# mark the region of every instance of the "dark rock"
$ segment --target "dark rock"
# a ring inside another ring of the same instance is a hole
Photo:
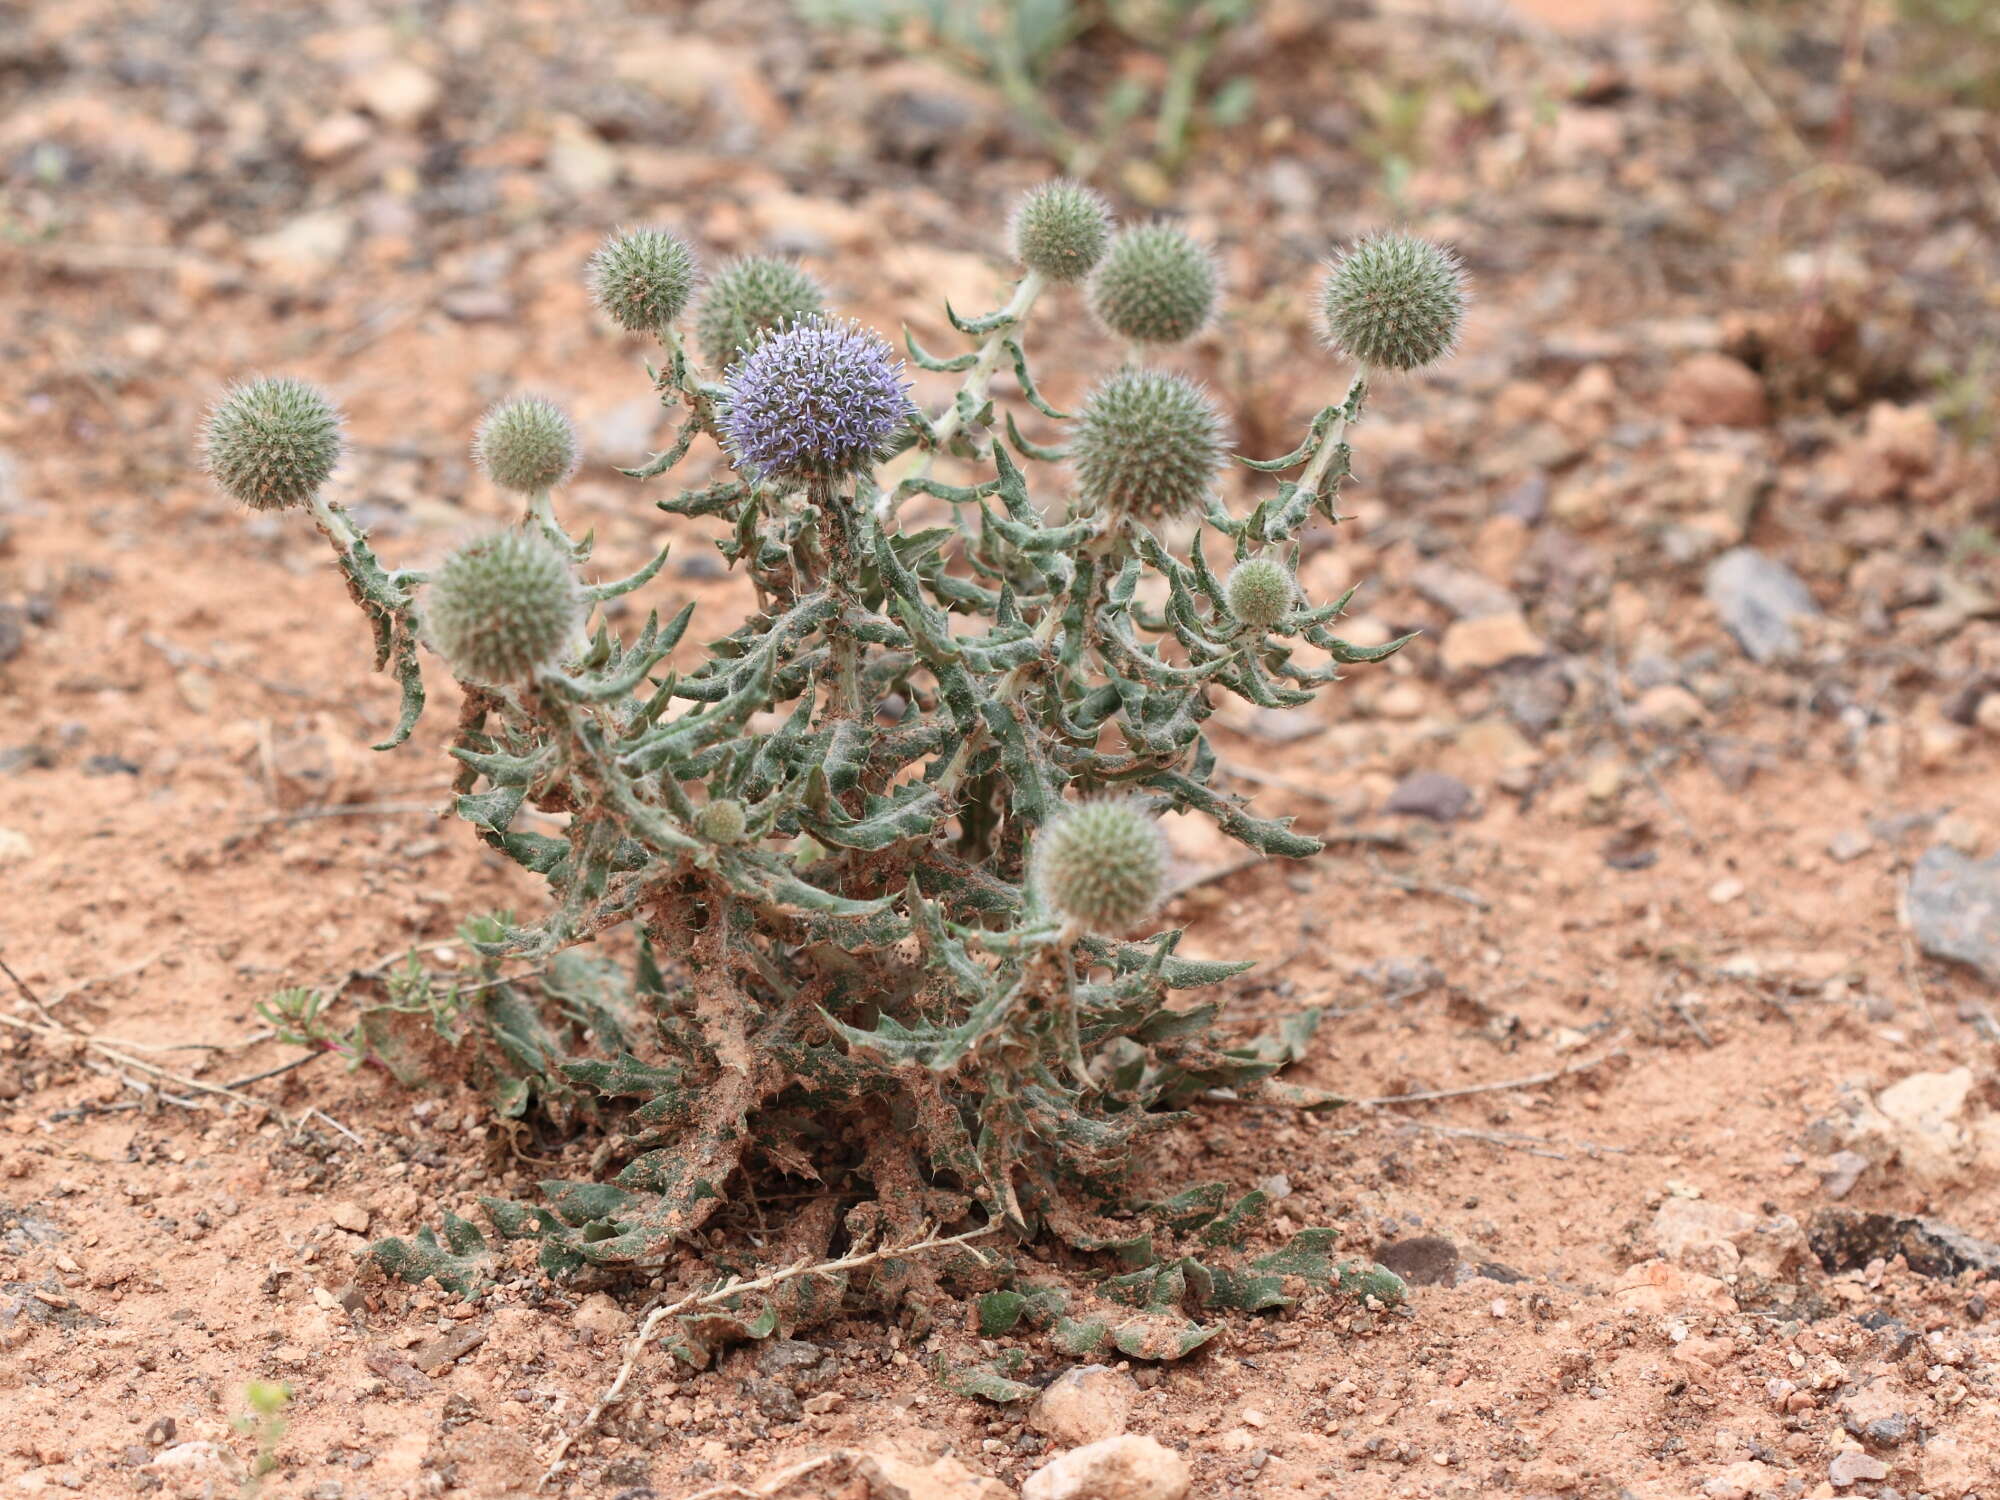
[[[1895,1447],[1906,1441],[1910,1436],[1913,1426],[1911,1416],[1901,1412],[1869,1421],[1861,1428],[1858,1435],[1871,1444],[1881,1447]]]
[[[1443,1236],[1427,1235],[1378,1243],[1374,1251],[1374,1260],[1412,1285],[1448,1285],[1455,1279],[1459,1258],[1455,1244]]]
[[[1820,610],[1805,583],[1789,567],[1747,546],[1728,550],[1710,566],[1705,579],[1705,593],[1727,629],[1752,659],[1763,664],[1796,655],[1801,645],[1792,621],[1800,617],[1818,617]]]
[[[728,569],[722,560],[712,553],[704,551],[694,551],[679,559],[676,564],[676,569],[680,577],[691,579],[714,579],[726,576]]]
[[[86,759],[81,769],[84,776],[138,775],[141,768],[136,764],[114,754],[97,754]]]
[[[791,1386],[780,1379],[761,1378],[744,1381],[744,1390],[759,1410],[773,1421],[784,1422],[796,1422],[802,1420],[804,1415],[802,1404]]]
[[[1539,469],[1530,473],[1499,499],[1495,506],[1495,513],[1516,517],[1530,527],[1539,524],[1546,512],[1550,486],[1547,474]]]
[[[1537,740],[1560,722],[1573,697],[1573,685],[1561,661],[1554,657],[1508,664],[1496,670],[1488,679],[1503,710],[1523,734]]]
[[[1916,1345],[1919,1336],[1917,1331],[1887,1311],[1875,1309],[1858,1316],[1856,1320],[1859,1325],[1879,1335],[1870,1353],[1875,1357],[1890,1362],[1901,1359]]]
[[[1436,771],[1418,771],[1406,777],[1390,796],[1385,810],[1391,813],[1427,817],[1443,823],[1463,817],[1471,805],[1473,793],[1467,785],[1455,777]]]
[[[1834,1208],[1819,1209],[1808,1226],[1808,1242],[1823,1268],[1830,1273],[1861,1269],[1877,1258],[1886,1261],[1903,1254],[1911,1269],[1921,1275],[1951,1279],[1966,1271],[2000,1272],[2000,1244],[1982,1240],[1932,1218]]]
[[[1979,862],[1943,844],[1927,850],[1917,861],[1909,879],[1907,907],[1918,947],[1932,956],[1965,963],[1979,970],[1988,979],[2000,984],[2000,856]]]

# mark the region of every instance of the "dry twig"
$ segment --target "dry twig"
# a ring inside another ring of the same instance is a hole
[[[728,1482],[708,1487],[687,1496],[685,1500],[713,1500],[725,1496],[743,1497],[747,1500],[763,1500],[780,1492],[798,1480],[832,1463],[853,1456],[844,1450],[821,1454],[792,1465],[764,1477],[751,1486]]]
[[[1420,1091],[1399,1095],[1352,1100],[1356,1106],[1366,1107],[1434,1101],[1541,1086],[1590,1071],[1625,1055],[1621,1037],[1619,1043],[1595,1059],[1524,1077],[1456,1088]]]
[[[1728,22],[1711,0],[1688,0],[1686,11],[1689,25],[1719,78],[1750,116],[1768,131],[1783,157],[1796,169],[1810,165],[1815,158],[1788,119],[1743,60]]]
[[[1466,887],[1445,883],[1430,882],[1417,877],[1402,875],[1388,869],[1377,857],[1370,853],[1367,857],[1369,865],[1376,876],[1384,882],[1409,893],[1439,896],[1460,902],[1482,912],[1490,910],[1490,903],[1482,896]]]
[[[127,1053],[99,1038],[66,1025],[49,1012],[31,987],[0,957],[0,969],[26,1000],[44,1016],[46,1024],[15,1015],[0,1013],[0,1022],[31,1034],[73,1039],[118,1065],[184,1088],[211,1095],[230,1098],[256,1111],[268,1108],[264,1103],[229,1086],[212,1084],[163,1068]]]
[[[719,1302],[742,1293],[767,1289],[802,1276],[826,1274],[863,1267],[881,1260],[966,1244],[997,1232],[999,1225],[992,1223],[952,1237],[938,1238],[930,1225],[921,1239],[901,1245],[886,1246],[825,1262],[802,1261],[746,1282],[732,1277],[717,1286],[650,1309],[627,1345],[615,1379],[576,1427],[564,1434],[553,1450],[549,1463],[537,1487],[543,1489],[560,1475],[572,1444],[595,1430],[604,1413],[621,1399],[642,1352],[662,1322],[691,1308]]]

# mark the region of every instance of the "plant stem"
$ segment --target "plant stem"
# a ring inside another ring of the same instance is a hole
[[[1311,461],[1298,482],[1299,487],[1316,496],[1320,484],[1335,454],[1342,446],[1345,431],[1351,420],[1358,420],[1360,405],[1365,399],[1372,372],[1365,363],[1357,368],[1343,401],[1340,413],[1330,425]]]
[[[917,477],[928,477],[938,453],[944,450],[962,427],[961,411],[967,404],[975,409],[986,400],[988,386],[997,371],[1006,340],[1023,326],[1048,281],[1040,273],[1030,270],[1023,276],[1008,304],[1002,310],[1004,320],[986,333],[974,364],[966,371],[958,392],[931,423],[936,440],[923,456],[915,472]],[[892,518],[900,502],[896,487],[885,489],[877,507],[878,520],[885,523]]]
[[[308,501],[311,513],[322,531],[339,551],[351,552],[355,544],[362,539],[362,534],[346,517],[343,511],[327,502],[316,493]]]
[[[809,485],[810,502],[821,520],[827,567],[825,582],[838,608],[826,631],[835,669],[827,716],[833,719],[861,719],[862,711],[860,643],[854,632],[852,614],[858,608],[859,566],[855,528],[862,520],[832,480],[814,478]]]

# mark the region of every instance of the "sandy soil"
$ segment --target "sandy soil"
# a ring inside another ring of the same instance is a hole
[[[1285,1192],[1262,1239],[1321,1224],[1413,1282],[1400,1313],[1331,1300],[1232,1327],[1183,1364],[1139,1367],[1129,1428],[1184,1450],[1203,1497],[2000,1495],[1999,1261],[1947,1263],[1865,1215],[1917,1215],[2000,1241],[2000,1105],[1992,983],[1920,952],[1902,915],[1909,867],[1927,848],[2000,849],[2000,617],[1991,365],[2000,136],[1990,116],[1913,108],[1900,33],[1866,30],[1867,85],[1842,89],[1840,22],[1733,21],[1740,50],[1720,54],[1659,7],[1271,4],[1226,59],[1259,82],[1251,122],[1204,139],[1173,201],[1223,249],[1235,310],[1178,361],[1215,384],[1253,452],[1278,451],[1342,377],[1302,329],[1317,256],[1373,223],[1404,220],[1461,245],[1481,286],[1465,352],[1436,377],[1386,389],[1360,436],[1354,522],[1318,537],[1304,576],[1316,596],[1364,579],[1355,633],[1427,635],[1295,727],[1239,716],[1218,737],[1245,788],[1333,842],[1311,865],[1228,870],[1225,848],[1184,838],[1191,949],[1264,961],[1226,994],[1246,1033],[1312,1004],[1334,1008],[1293,1079],[1371,1102],[1321,1116],[1212,1105],[1159,1153],[1161,1184],[1218,1176]],[[463,457],[472,418],[502,391],[546,389],[580,412],[593,461],[569,501],[608,559],[636,562],[679,528],[667,594],[698,599],[713,635],[743,602],[694,523],[669,525],[611,468],[645,451],[654,416],[638,357],[589,317],[578,267],[613,223],[676,222],[712,252],[799,252],[858,317],[943,338],[940,302],[991,303],[1005,202],[1050,165],[993,95],[932,64],[801,27],[778,5],[337,6],[0,3],[0,951],[15,976],[0,1005],[0,1491],[228,1494],[257,1446],[237,1425],[256,1380],[294,1389],[264,1496],[522,1495],[616,1370],[636,1308],[685,1279],[553,1287],[522,1276],[474,1303],[382,1280],[361,1251],[544,1175],[451,1079],[414,1092],[327,1059],[214,1094],[295,1059],[253,1009],[281,985],[339,986],[411,951],[450,972],[466,913],[535,903],[533,883],[440,819],[449,690],[405,751],[371,756],[394,706],[316,538],[215,497],[190,462],[201,407],[224,378],[279,368],[327,382],[350,410],[356,452],[339,483],[386,553],[420,564],[505,507]],[[1022,1413],[946,1393],[933,1370],[991,1353],[962,1320],[921,1339],[857,1319],[685,1371],[653,1353],[562,1483],[576,1495],[1008,1496],[1057,1449]],[[1786,662],[1750,662],[1703,589],[1711,559],[1744,544],[1797,570],[1824,610]],[[1113,160],[1109,187],[1137,215],[1152,179]],[[1041,366],[1087,345],[1060,308]],[[1143,63],[1093,53],[1068,89]],[[900,1483],[865,1454],[936,1466]],[[1029,1340],[1037,1382],[1065,1363]]]

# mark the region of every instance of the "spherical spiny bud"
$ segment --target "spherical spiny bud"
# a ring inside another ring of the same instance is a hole
[[[596,304],[627,331],[655,334],[676,320],[689,303],[699,268],[694,252],[681,237],[659,229],[626,230],[607,239],[592,256],[588,267],[591,289]]]
[[[543,493],[571,476],[578,464],[578,438],[569,417],[555,404],[541,397],[525,396],[495,405],[483,417],[477,429],[472,450],[476,462],[496,484],[505,489],[529,495]]]
[[[1225,421],[1202,387],[1178,373],[1128,366],[1105,379],[1086,399],[1069,446],[1079,495],[1091,508],[1112,515],[1131,515],[1147,520],[1168,520],[1200,512],[1209,498],[1212,481],[1224,458]]]
[[[696,811],[695,828],[700,837],[712,843],[723,845],[732,845],[740,842],[745,835],[747,824],[745,811],[739,800],[723,798],[705,804]]]
[[[1162,897],[1167,865],[1166,842],[1157,822],[1136,799],[1116,798],[1071,804],[1038,832],[1034,845],[1032,878],[1043,899],[1061,915],[1098,934],[1118,935],[1146,916]]]
[[[1112,240],[1090,283],[1090,305],[1108,331],[1141,344],[1164,345],[1182,342],[1197,334],[1210,318],[1217,298],[1218,278],[1213,255],[1178,227],[1159,222],[1125,229]]]
[[[303,505],[315,495],[328,478],[342,451],[341,415],[321,388],[289,377],[266,377],[231,387],[209,412],[204,431],[206,469],[223,491],[255,510],[274,510]]]
[[[728,371],[725,382],[727,397],[722,423],[725,443],[737,468],[760,477],[833,480],[867,468],[909,414],[910,404],[902,363],[880,337],[854,323],[815,318],[769,333]]]
[[[1294,576],[1282,562],[1270,557],[1252,557],[1238,564],[1227,578],[1224,595],[1230,611],[1239,621],[1255,630],[1268,630],[1291,612],[1297,603],[1298,589]]]
[[[771,329],[819,314],[824,309],[824,292],[816,280],[793,262],[771,257],[744,257],[725,264],[707,283],[694,315],[695,338],[703,358],[712,368],[726,366]]]
[[[472,682],[497,685],[526,682],[539,670],[556,665],[577,637],[585,615],[584,600],[568,559],[541,533],[506,529],[459,547],[430,579],[423,598],[422,613],[426,637],[459,677]]]
[[[1465,273],[1457,256],[1449,250],[1407,234],[1389,233],[1367,238],[1329,264],[1323,285],[1320,318],[1324,340],[1361,364],[1384,369],[1415,370],[1434,363],[1451,354],[1460,333],[1468,295]]]
[[[1012,253],[1023,266],[1053,282],[1070,283],[1083,279],[1102,258],[1110,238],[1112,220],[1108,206],[1098,192],[1070,179],[1054,179],[1027,191],[1015,204],[1007,230]]]

